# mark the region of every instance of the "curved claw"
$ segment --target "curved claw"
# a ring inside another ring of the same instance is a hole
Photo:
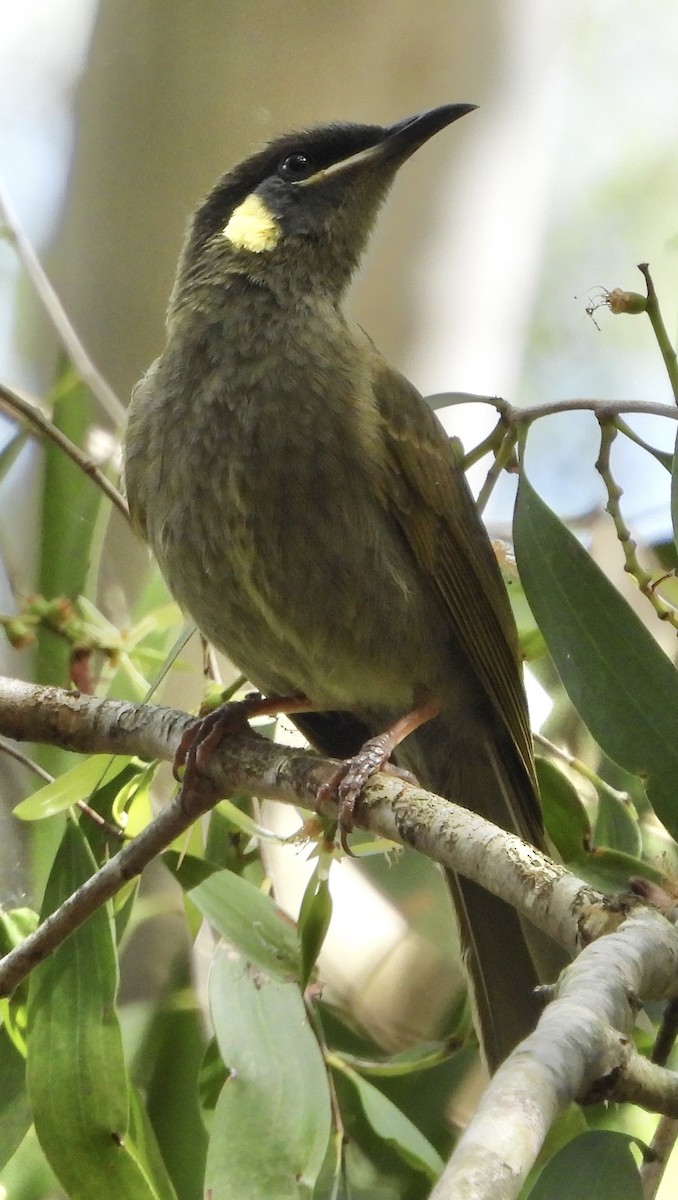
[[[179,780],[179,771],[183,766],[187,773],[204,768],[213,754],[225,737],[232,735],[260,736],[249,726],[249,718],[260,715],[270,715],[282,712],[289,713],[311,711],[314,705],[305,697],[300,695],[280,697],[264,697],[260,692],[251,692],[244,700],[227,702],[193,722],[182,736],[173,763],[173,772],[175,779]]]
[[[244,701],[228,702],[194,721],[183,734],[174,758],[173,771],[175,779],[179,780],[179,772],[182,767],[189,771],[204,767],[225,737],[252,733],[247,717],[256,713],[256,701],[252,697]]]
[[[388,732],[367,740],[358,753],[341,764],[330,778],[319,788],[318,797],[320,801],[329,800],[336,801],[339,807],[338,822],[339,839],[342,848],[348,855],[353,856],[347,840],[354,827],[354,810],[363,789],[373,775],[382,770],[396,774],[410,782],[416,782],[411,773],[402,771],[387,761],[393,748]]]

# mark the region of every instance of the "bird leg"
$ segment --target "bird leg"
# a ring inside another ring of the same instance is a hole
[[[304,695],[293,695],[282,697],[265,697],[255,692],[240,701],[229,701],[191,724],[182,737],[174,758],[173,771],[175,778],[179,779],[179,772],[182,767],[186,767],[186,775],[203,770],[226,736],[253,734],[248,721],[255,716],[312,711],[316,708]]]
[[[353,828],[354,809],[361,792],[372,775],[382,770],[416,785],[417,781],[411,773],[389,762],[391,756],[402,741],[411,733],[440,712],[440,705],[429,701],[416,706],[380,734],[368,739],[357,753],[344,761],[318,791],[319,801],[336,801],[339,806],[338,822],[341,845],[350,855],[347,838]],[[298,694],[281,697],[265,697],[258,693],[253,693],[240,701],[228,702],[192,723],[182,737],[174,759],[173,769],[175,778],[179,778],[179,771],[185,766],[184,785],[193,773],[203,771],[225,737],[253,733],[248,722],[256,716],[318,711],[316,705],[306,697]]]
[[[345,760],[321,788],[318,793],[318,800],[336,800],[339,804],[339,816],[338,821],[341,845],[346,852],[351,854],[346,841],[353,828],[353,818],[355,806],[362,790],[372,775],[380,771],[395,775],[416,785],[417,781],[411,773],[395,766],[388,761],[399,744],[411,733],[440,712],[439,703],[426,702],[416,706],[380,734],[366,741],[356,755]]]

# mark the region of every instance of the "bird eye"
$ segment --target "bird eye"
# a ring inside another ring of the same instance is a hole
[[[311,176],[314,172],[315,168],[311,159],[304,153],[297,152],[289,155],[284,158],[279,165],[278,170],[279,176],[286,181],[292,182],[302,180]]]

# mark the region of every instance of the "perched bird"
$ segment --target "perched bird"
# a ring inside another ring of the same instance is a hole
[[[203,632],[266,696],[301,696],[315,710],[295,717],[318,750],[337,757],[359,754],[343,786],[346,827],[354,797],[366,775],[396,748],[396,761],[414,772],[423,785],[474,810],[541,847],[544,840],[516,630],[497,562],[462,472],[459,452],[413,385],[384,360],[366,334],[346,316],[341,305],[380,207],[399,167],[431,136],[474,108],[471,104],[443,106],[390,126],[334,124],[279,138],[225,174],[199,206],[190,224],[168,310],[166,347],[134,390],[125,449],[126,488],[133,520],[152,548],[173,596]],[[538,976],[523,926],[513,910],[473,883],[449,877],[474,991],[481,1043],[493,1068],[536,1021]],[[386,732],[386,736],[360,758],[361,743]]]

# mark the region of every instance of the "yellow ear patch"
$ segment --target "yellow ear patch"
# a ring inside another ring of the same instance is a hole
[[[273,215],[258,195],[252,193],[234,210],[222,233],[236,247],[258,253],[272,249],[276,246],[280,236],[280,227]]]

